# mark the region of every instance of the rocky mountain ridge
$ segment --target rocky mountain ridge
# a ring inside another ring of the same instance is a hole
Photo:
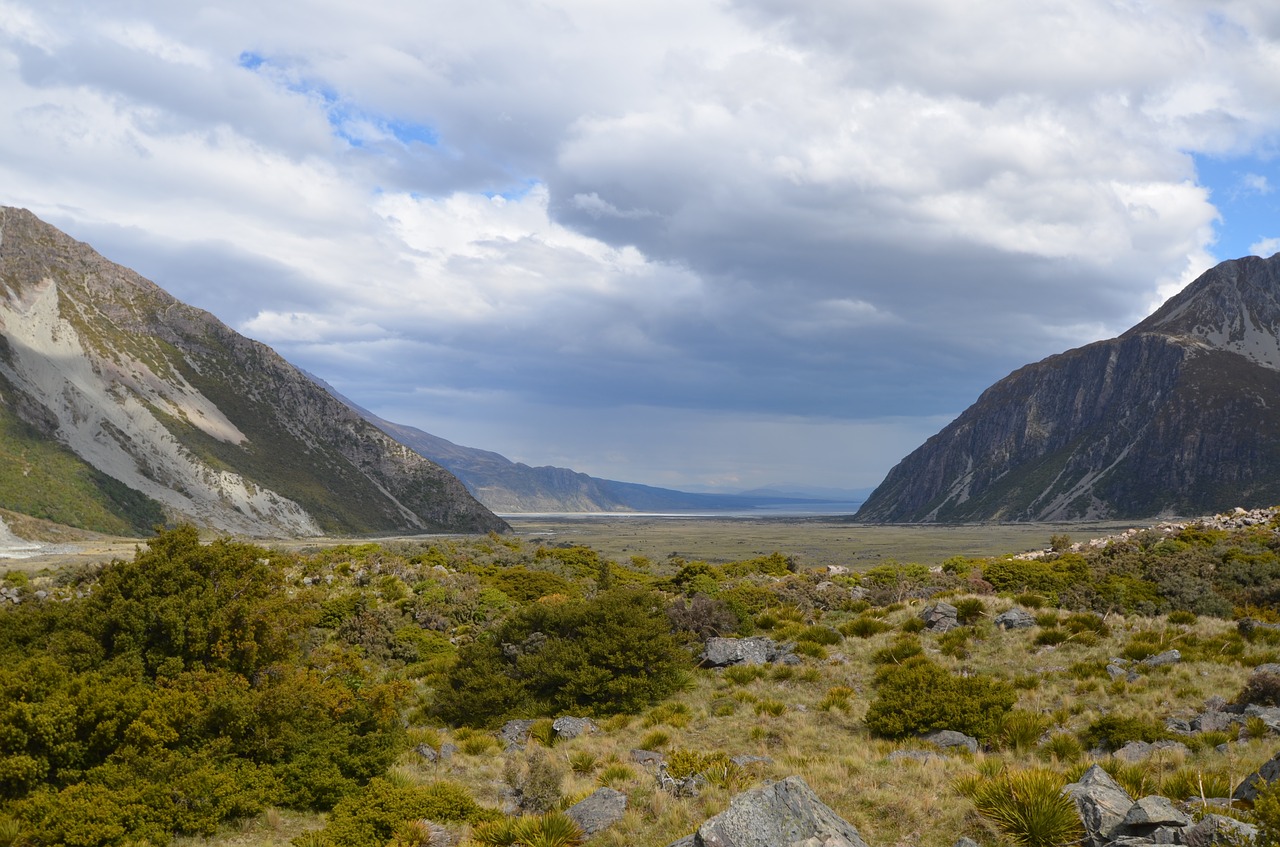
[[[1266,260],[1254,257],[1225,262],[1207,272],[1149,317],[1119,337],[1062,353],[1019,369],[984,392],[976,403],[896,466],[858,512],[857,519],[870,522],[1054,521],[1198,514],[1221,511],[1240,503],[1280,503],[1280,343],[1280,255]]]
[[[2,208],[0,212],[0,455],[5,468],[0,507],[66,523],[96,529],[145,531],[155,518],[188,520],[219,531],[258,536],[373,532],[484,531],[505,529],[506,524],[478,503],[452,475],[366,422],[266,346],[242,337],[207,313],[180,302],[140,275],[113,263],[22,209]]]

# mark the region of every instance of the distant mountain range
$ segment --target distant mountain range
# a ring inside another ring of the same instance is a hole
[[[822,502],[822,498],[775,491],[763,491],[740,494],[694,493],[598,478],[566,468],[547,466],[535,467],[515,462],[494,452],[459,445],[416,428],[385,420],[347,399],[322,380],[313,376],[317,383],[396,440],[449,470],[486,506],[498,513],[679,512],[750,510],[785,507],[801,508]]]
[[[1280,504],[1280,257],[1250,257],[1224,262],[1201,276],[1145,320],[1117,338],[1091,344],[1024,367],[992,386],[963,414],[899,463],[859,509],[856,520],[872,522],[1044,521],[1210,514],[1238,506]]]
[[[254,536],[303,536],[342,533],[505,530],[507,524],[473,498],[453,475],[382,432],[320,388],[269,348],[237,334],[208,313],[183,304],[132,271],[115,264],[22,209],[0,208],[0,508],[103,532],[145,534],[159,521],[187,520],[216,530]]]

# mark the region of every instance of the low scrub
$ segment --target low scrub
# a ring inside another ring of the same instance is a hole
[[[866,726],[875,735],[895,739],[938,730],[956,730],[984,740],[998,735],[1004,715],[1015,705],[1016,693],[1008,683],[985,676],[964,677],[954,674],[926,659],[918,656],[898,665],[882,667],[875,676],[877,695],[871,704],[866,717]]]
[[[1014,844],[1024,847],[1060,847],[1078,842],[1083,835],[1082,826],[1073,801],[1061,793],[1067,781],[1059,774],[1046,768],[1002,772],[990,778],[979,778],[958,786],[973,802],[976,809]]]

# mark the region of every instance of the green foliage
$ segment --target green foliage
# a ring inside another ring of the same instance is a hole
[[[578,847],[585,842],[585,835],[573,820],[561,812],[549,812],[542,815],[500,820],[477,827],[472,834],[472,840],[482,847]]]
[[[1066,781],[1058,773],[1040,768],[1018,771],[1005,771],[988,779],[980,779],[968,793],[977,811],[990,821],[1015,844],[1024,847],[1063,847],[1077,842],[1083,835],[1082,825],[1073,801],[1061,793]]]
[[[839,626],[838,630],[844,635],[848,637],[868,638],[880,633],[888,631],[893,628],[883,620],[864,614]]]
[[[1257,842],[1258,847],[1277,847],[1280,843],[1280,782],[1271,782],[1260,787],[1252,809],[1259,831]]]
[[[1161,722],[1152,718],[1111,714],[1103,716],[1094,721],[1080,734],[1081,740],[1087,748],[1102,747],[1110,752],[1118,749],[1130,741],[1153,742],[1169,738],[1170,734]]]
[[[671,751],[666,760],[667,774],[678,781],[693,776],[700,776],[709,783],[721,788],[732,789],[740,785],[745,776],[741,767],[733,762],[728,754],[722,751],[697,751],[686,749]]]
[[[523,566],[496,569],[491,575],[482,577],[482,582],[500,591],[506,596],[519,603],[530,602],[549,595],[575,596],[580,592],[570,581],[557,574],[546,571],[531,570]]]
[[[463,647],[436,702],[441,716],[452,723],[473,726],[496,725],[508,717],[522,715],[587,714],[597,715],[634,712],[671,694],[679,687],[692,660],[671,634],[660,596],[639,588],[618,588],[585,600],[530,604],[516,613],[490,636]]]
[[[993,738],[998,732],[1003,715],[1011,709],[1016,699],[1016,693],[1008,683],[984,676],[966,677],[955,675],[922,657],[916,657],[901,664],[882,667],[875,675],[876,695],[866,715],[866,725],[873,734],[894,739],[945,729],[955,730],[983,739]]]
[[[423,785],[398,785],[386,779],[375,778],[361,791],[346,798],[335,806],[322,833],[325,840],[333,847],[383,847],[392,837],[397,826],[406,821],[424,819],[440,822],[465,822],[476,824],[499,819],[499,812],[479,806],[464,787],[451,782],[441,781]]]
[[[1049,559],[1022,560],[1011,557],[987,560],[983,566],[983,577],[998,591],[1021,593],[1034,592],[1038,594],[1053,597],[1069,587],[1087,581],[1090,575],[1086,560],[1080,554],[1068,553]]]
[[[1043,734],[1050,728],[1052,721],[1045,715],[1020,709],[1011,709],[999,719],[997,741],[1002,748],[1024,751],[1035,746]]]
[[[1280,706],[1280,675],[1266,672],[1254,672],[1248,679],[1244,687],[1234,699],[1236,704],[1253,704],[1263,706]]]
[[[956,601],[957,619],[961,625],[973,625],[985,615],[986,609],[984,602],[977,598],[964,598]]]
[[[923,653],[923,645],[918,636],[914,634],[906,633],[899,635],[891,644],[873,654],[872,660],[876,665],[900,664]]]

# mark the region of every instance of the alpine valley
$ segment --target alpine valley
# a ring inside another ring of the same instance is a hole
[[[1047,521],[1207,514],[1238,506],[1280,503],[1280,257],[1250,257],[1224,262],[1201,276],[1146,319],[1117,338],[1087,345],[1021,368],[986,390],[974,405],[894,467],[857,513],[857,520],[874,522]]]

